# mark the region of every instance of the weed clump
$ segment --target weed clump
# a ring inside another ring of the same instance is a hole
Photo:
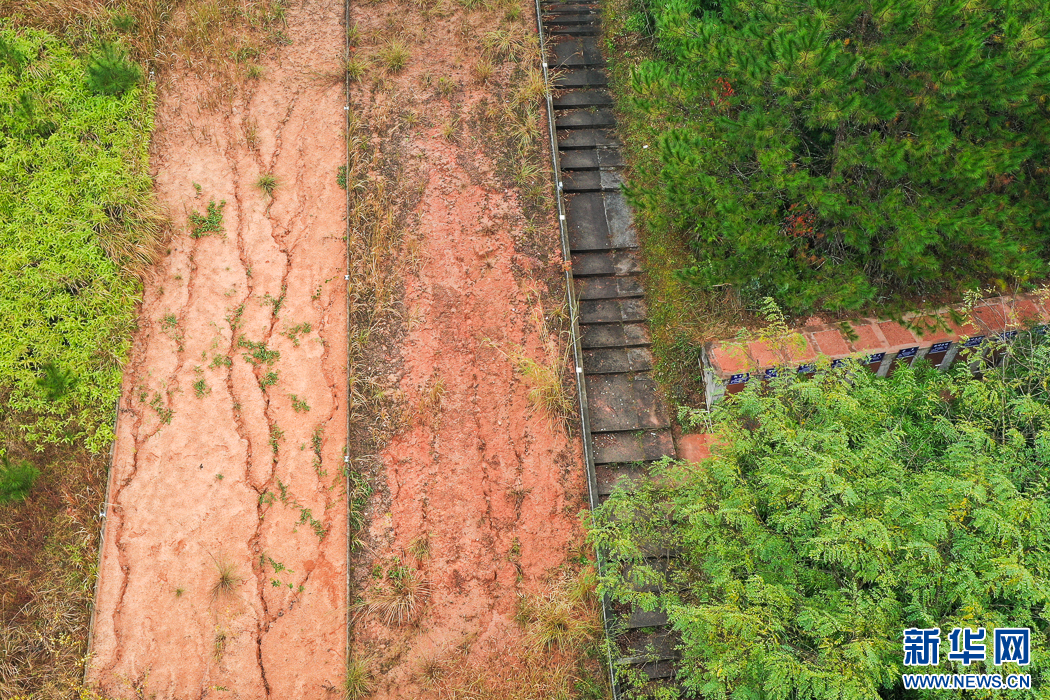
[[[346,673],[342,686],[342,692],[344,700],[359,700],[369,695],[374,690],[374,682],[366,660],[360,659],[350,659],[347,664]]]
[[[358,609],[360,613],[376,616],[388,625],[400,625],[410,620],[418,613],[429,598],[431,591],[431,585],[423,576],[421,572],[405,567],[396,562],[392,566],[388,567],[370,593],[368,600],[358,605]]]
[[[237,573],[235,565],[231,562],[224,558],[214,560],[218,575],[210,591],[211,597],[213,601],[226,597],[232,596],[236,588],[243,580]]]
[[[260,176],[256,182],[256,186],[268,196],[272,197],[279,183],[278,179],[271,173],[265,173]]]
[[[389,71],[393,73],[399,72],[405,68],[410,57],[410,51],[408,46],[403,40],[394,40],[379,50],[379,58],[382,65]]]
[[[189,216],[191,224],[191,238],[197,239],[212,233],[221,233],[223,230],[223,211],[226,204],[225,199],[218,203],[213,200],[208,202],[206,214],[202,214],[196,211],[191,212]]]
[[[599,637],[600,629],[593,590],[594,576],[589,569],[577,577],[565,576],[555,581],[544,592],[534,595],[524,595],[519,598],[516,619],[524,628],[531,643],[537,651],[549,651],[555,648],[577,652]]]

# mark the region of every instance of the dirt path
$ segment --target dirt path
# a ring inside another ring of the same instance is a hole
[[[506,111],[523,79],[509,77],[538,64],[538,51],[520,50],[518,62],[496,52],[483,54],[481,46],[536,33],[529,3],[507,2],[469,13],[454,3],[406,5],[385,2],[353,8],[353,18],[363,39],[359,55],[381,57],[391,42],[406,40],[412,51],[404,69],[358,85],[351,98],[373,122],[373,136],[404,165],[398,183],[405,193],[421,193],[406,217],[405,246],[419,262],[405,278],[398,372],[391,375],[405,399],[407,424],[383,451],[363,554],[355,559],[354,580],[359,603],[353,654],[373,673],[377,700],[447,696],[472,688],[465,697],[558,697],[571,683],[564,668],[524,669],[517,663],[531,654],[524,632],[515,619],[521,594],[538,593],[580,547],[579,515],[586,490],[578,439],[567,434],[565,421],[550,420],[529,393],[542,384],[540,367],[564,367],[566,336],[558,334],[556,316],[565,299],[553,203],[526,194],[507,177],[520,163],[508,136],[515,128]],[[526,161],[544,165],[538,118]],[[392,600],[406,597],[410,588],[415,598],[400,622],[390,613]],[[479,67],[492,62],[493,78],[478,78]],[[549,193],[549,176],[541,169],[536,180]],[[538,92],[521,112],[541,106]],[[539,663],[565,664],[566,659],[549,657]],[[392,124],[384,114],[404,115]]]
[[[344,161],[344,96],[338,73],[343,48],[342,1],[315,0],[289,9],[287,33],[293,43],[260,60],[265,72],[228,103],[220,86],[184,75],[169,75],[160,91],[153,159],[158,192],[181,228],[148,287],[121,403],[89,680],[108,696],[176,698],[321,698],[342,681],[345,653],[346,507],[342,484],[346,413],[345,374],[344,192],[337,186],[336,170]],[[187,220],[193,210],[207,218],[209,201],[224,202],[221,230],[191,237]],[[277,178],[272,198],[257,185],[261,174]]]

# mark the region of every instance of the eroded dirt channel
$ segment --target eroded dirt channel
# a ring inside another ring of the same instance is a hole
[[[222,85],[186,75],[169,75],[161,86],[152,159],[157,190],[180,228],[148,286],[120,407],[89,680],[113,697],[322,697],[342,680],[345,652],[346,512],[342,475],[345,436],[345,310],[344,193],[336,183],[337,168],[344,163],[344,93],[341,82],[317,77],[339,65],[343,50],[342,1],[318,0],[289,12],[287,32],[292,42],[263,63],[264,76],[244,84],[228,102]],[[191,211],[207,218],[210,201],[221,214],[221,227],[190,222]],[[257,184],[265,173],[275,178],[272,196]]]
[[[538,647],[519,623],[522,596],[540,594],[570,570],[565,562],[580,554],[582,535],[578,517],[586,491],[579,437],[568,434],[569,421],[553,418],[535,395],[543,384],[541,367],[553,370],[568,385],[573,368],[567,365],[565,291],[556,218],[540,116],[542,90],[535,90],[539,64],[534,7],[525,1],[487,4],[423,2],[410,5],[382,2],[352,8],[352,19],[362,40],[357,55],[381,57],[392,41],[407,40],[412,52],[403,70],[354,85],[351,101],[389,161],[397,165],[399,189],[410,203],[401,251],[406,258],[400,327],[385,386],[404,397],[405,419],[376,464],[370,522],[352,566],[356,604],[352,654],[374,673],[374,698],[562,697],[572,692],[574,665]],[[401,622],[389,620],[389,596],[403,589],[406,578],[423,592]],[[564,392],[565,406],[571,411],[573,395]]]
[[[214,87],[188,76],[172,76],[161,91],[154,159],[158,190],[180,221],[223,201],[223,231],[194,236],[188,222],[149,284],[121,407],[89,680],[114,697],[247,698],[562,697],[585,672],[577,646],[550,653],[522,623],[522,599],[566,592],[582,561],[581,511],[586,489],[578,438],[569,432],[573,404],[563,272],[539,111],[541,94],[533,8],[528,2],[380,2],[352,8],[350,64],[344,55],[343,4],[327,0],[289,9],[290,44],[265,63],[265,75],[215,110]],[[350,93],[349,213],[335,174],[344,161],[344,88],[329,77],[349,65],[355,80]],[[348,411],[354,508],[365,527],[349,534],[355,554],[348,564],[343,459]],[[344,231],[348,214],[351,228],[350,320],[346,318]],[[271,198],[257,184],[267,173],[277,181]],[[347,395],[347,326],[352,345]]]

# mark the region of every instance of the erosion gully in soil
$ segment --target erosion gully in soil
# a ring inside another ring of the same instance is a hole
[[[341,81],[318,77],[340,66],[343,49],[343,2],[317,1],[289,10],[287,33],[292,42],[262,61],[264,76],[229,90],[217,82],[182,73],[167,74],[160,87],[152,159],[157,191],[177,226],[169,251],[148,283],[120,405],[88,681],[108,696],[179,698],[314,698],[339,685],[344,672],[346,605],[346,510],[342,473],[345,438],[345,195],[336,182],[337,169],[344,161],[344,92]],[[191,212],[206,216],[213,200],[223,226],[199,225],[194,237]],[[272,197],[256,185],[263,173],[275,176]]]
[[[530,672],[549,685],[539,696],[555,697],[556,671],[520,668],[531,648],[515,618],[520,595],[540,592],[582,548],[579,513],[585,506],[586,485],[578,436],[570,436],[564,420],[552,419],[528,394],[538,384],[525,367],[557,368],[566,386],[573,370],[567,367],[563,272],[547,164],[539,122],[540,92],[528,98],[509,76],[525,67],[538,72],[534,9],[526,3],[497,4],[469,12],[458,3],[377,3],[352,7],[352,20],[361,39],[354,53],[362,60],[381,61],[392,42],[405,41],[411,52],[404,69],[365,77],[350,90],[353,110],[362,116],[370,142],[392,166],[403,205],[404,236],[399,256],[406,260],[399,325],[391,334],[396,352],[385,358],[385,387],[403,397],[403,424],[378,456],[372,478],[376,491],[352,570],[355,596],[352,654],[372,671],[375,698],[475,697],[462,688],[491,697],[527,692]],[[400,623],[383,619],[382,597],[391,590],[391,574],[419,583],[419,601]],[[519,114],[534,115],[530,146],[521,150],[508,109],[515,100],[527,102]],[[508,173],[521,171],[522,159],[538,165],[539,190],[514,186]],[[518,40],[527,47],[519,64],[496,51],[484,52],[500,38]]]
[[[538,59],[532,6],[507,0],[469,10],[459,2],[375,3],[351,7],[350,134],[344,129],[344,40],[341,3],[315,1],[289,8],[287,33],[292,41],[263,62],[264,74],[220,100],[223,91],[191,75],[169,75],[160,91],[154,159],[158,192],[184,226],[147,289],[120,413],[89,680],[111,696],[326,698],[342,694],[347,660],[370,678],[355,687],[381,699],[447,697],[466,687],[554,695],[573,686],[579,650],[544,651],[515,620],[520,596],[540,593],[578,568],[583,547],[579,519],[586,492],[579,439],[529,395],[553,375],[555,395],[571,386],[562,264],[539,117]],[[343,463],[348,399],[351,428],[349,450],[364,527],[347,534]],[[223,231],[193,236],[192,211],[206,218],[210,201],[222,207]],[[414,600],[394,616],[382,597],[406,580],[413,583]],[[351,227],[350,320],[345,316],[344,217]],[[346,139],[350,142],[350,215],[335,174],[344,162]],[[277,180],[271,198],[257,185],[265,173]],[[346,338],[352,338],[348,395]]]

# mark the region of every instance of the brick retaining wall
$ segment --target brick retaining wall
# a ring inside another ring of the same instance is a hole
[[[987,299],[966,315],[957,309],[942,309],[931,312],[910,314],[903,317],[904,325],[894,321],[866,318],[843,323],[828,324],[818,317],[809,318],[793,340],[773,342],[753,340],[748,342],[727,340],[708,343],[703,349],[701,363],[704,372],[706,401],[709,407],[725,394],[740,391],[751,381],[765,379],[785,371],[812,372],[820,358],[826,358],[834,365],[848,358],[855,358],[880,376],[887,376],[898,363],[912,363],[916,358],[925,358],[940,369],[947,369],[966,349],[965,357],[975,364],[979,358],[976,350],[992,337],[1011,338],[1019,330],[1033,326],[1037,332],[1045,332],[1044,324],[1050,323],[1050,297],[1033,294]]]

